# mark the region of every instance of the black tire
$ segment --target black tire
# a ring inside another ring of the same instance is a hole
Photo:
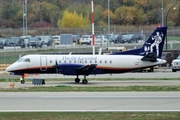
[[[172,69],[172,72],[176,72],[176,70],[174,69]]]
[[[75,82],[78,83],[80,82],[80,79],[79,78],[75,78]]]
[[[85,79],[83,79],[82,83],[85,84],[87,84],[89,82]]]
[[[25,83],[25,80],[22,80],[20,81],[22,85],[23,84]]]
[[[152,67],[151,66],[149,72],[154,72],[154,68]]]

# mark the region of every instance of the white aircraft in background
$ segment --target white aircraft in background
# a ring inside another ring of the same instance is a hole
[[[88,83],[86,76],[90,75],[105,74],[122,73],[129,72],[134,70],[141,69],[158,65],[166,63],[166,61],[162,59],[161,58],[164,42],[167,30],[167,27],[157,27],[156,29],[144,44],[141,48],[126,51],[122,52],[118,52],[107,55],[40,55],[42,54],[26,55],[24,56],[14,63],[5,69],[13,75],[21,75],[23,79],[22,78],[21,83],[24,84],[25,83],[24,78],[24,74],[38,74],[36,73],[43,74],[51,74],[55,73],[67,75],[73,75],[78,76],[75,78],[75,82],[78,83],[80,82],[79,75],[83,75],[85,77],[82,81],[83,85]]]

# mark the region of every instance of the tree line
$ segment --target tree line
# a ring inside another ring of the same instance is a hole
[[[108,12],[108,4],[108,0],[94,0],[95,25],[96,26],[107,26],[108,20],[108,13],[110,14],[110,23],[113,25],[132,25],[136,26],[151,25],[161,25],[162,17],[162,9],[165,13],[163,14],[165,23],[166,25],[166,16],[168,18],[167,22],[168,26],[180,26],[180,10],[179,4],[175,4],[180,0],[158,0],[160,1],[154,0],[110,0],[110,11]],[[27,19],[28,27],[31,28],[51,28],[55,27],[64,28],[76,28],[91,27],[91,0],[27,0]],[[0,0],[0,28],[22,28],[23,24],[23,3],[25,0]],[[170,9],[173,5],[177,8]],[[163,4],[163,9],[161,8]],[[168,16],[167,15],[168,12]]]

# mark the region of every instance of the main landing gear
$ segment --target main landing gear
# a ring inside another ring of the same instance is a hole
[[[25,83],[24,76],[21,76],[20,79],[21,84],[24,84]]]
[[[75,77],[75,82],[78,83],[80,82],[80,79],[78,78],[78,74],[76,79]]]
[[[82,81],[83,84],[87,84],[88,82],[86,78],[86,75],[84,75],[84,79]],[[76,79],[75,77],[75,82],[78,83],[80,82],[80,79],[78,78],[78,74]]]

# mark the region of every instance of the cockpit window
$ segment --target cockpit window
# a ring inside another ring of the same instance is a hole
[[[22,62],[30,62],[30,60],[31,59],[27,58]]]
[[[16,62],[30,62],[30,59],[28,58],[21,58]]]
[[[25,58],[21,58],[16,62],[23,62]]]

